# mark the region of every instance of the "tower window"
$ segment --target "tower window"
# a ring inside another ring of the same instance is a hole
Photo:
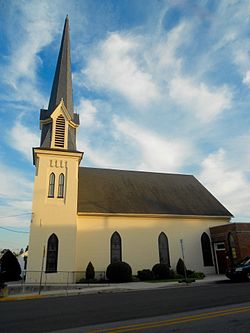
[[[54,198],[55,181],[55,174],[53,173],[51,173],[49,179],[49,186],[48,197],[52,198],[53,196]]]
[[[63,116],[61,115],[57,118],[56,122],[55,137],[55,146],[58,147],[64,148],[65,134],[65,120]]]
[[[58,198],[63,198],[64,196],[64,174],[61,173],[59,176],[58,191]]]
[[[46,273],[50,273],[57,272],[58,251],[58,237],[53,233],[49,238],[48,240],[47,247],[46,267]]]

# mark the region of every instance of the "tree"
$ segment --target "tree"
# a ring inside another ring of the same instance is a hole
[[[95,272],[94,267],[90,261],[87,266],[85,276],[86,274],[86,280],[93,280],[95,277]]]
[[[21,273],[21,269],[18,261],[14,254],[9,250],[6,250],[0,260],[0,264],[1,270],[0,275],[1,273],[1,279],[5,282],[12,281],[16,281],[21,279],[20,275]]]

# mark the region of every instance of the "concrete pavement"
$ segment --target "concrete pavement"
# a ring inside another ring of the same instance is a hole
[[[70,295],[71,296],[75,295],[90,294],[102,293],[123,292],[158,289],[161,288],[179,288],[191,286],[193,287],[203,285],[207,283],[214,283],[228,279],[223,275],[207,275],[204,279],[196,281],[190,284],[175,282],[131,282],[127,283],[107,284],[76,284],[51,286],[47,286],[47,290],[42,290],[39,294],[39,286],[37,285],[33,287],[33,290],[29,284],[28,286],[24,284],[21,288],[15,288],[15,286],[19,286],[21,285],[10,284],[8,285],[9,291],[9,296],[0,298],[0,301],[9,301],[24,300],[45,297],[53,297]]]

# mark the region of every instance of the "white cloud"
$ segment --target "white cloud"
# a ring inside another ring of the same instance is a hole
[[[202,163],[202,168],[199,176],[205,186],[207,186],[212,192],[227,208],[237,219],[238,216],[242,218],[250,218],[250,182],[247,180],[246,173],[241,170],[239,162],[237,169],[232,166],[225,150],[219,149],[218,151],[208,156]]]
[[[250,70],[248,70],[245,74],[244,78],[243,79],[243,83],[247,85],[248,86],[250,86]]]
[[[4,164],[0,164],[0,202],[1,200],[0,208],[1,226],[11,226],[26,227],[29,225],[31,214],[31,200],[32,194],[33,184],[23,173]]]
[[[156,57],[157,61],[152,60],[152,65],[156,65],[160,71],[163,69],[167,69],[174,73],[178,73],[181,69],[182,61],[181,57],[177,57],[176,53],[179,47],[184,45],[187,41],[188,37],[187,36],[189,32],[189,27],[187,23],[183,21],[177,26],[168,33],[167,36],[158,40],[155,50],[151,50],[150,50],[152,58],[152,51],[154,56]]]
[[[123,120],[115,116],[113,120],[116,131],[126,137],[134,147],[137,147],[141,156],[138,157],[138,169],[153,171],[177,172],[183,165],[192,155],[193,150],[188,140],[174,139],[170,139],[160,136],[152,131],[143,128],[136,125],[132,122],[127,120]]]
[[[12,201],[19,200],[23,200],[27,201],[27,199],[30,199],[33,186],[33,183],[28,180],[22,173],[15,169],[8,167],[5,165],[1,164],[0,167],[0,173],[1,177],[0,182],[1,182],[0,193],[0,198],[3,199],[7,199]]]
[[[193,112],[196,117],[205,123],[209,122],[213,120],[221,113],[226,109],[230,108],[232,101],[232,95],[228,87],[224,86],[216,89],[208,87],[203,83],[197,83],[193,82],[191,78],[184,78],[179,76],[173,79],[170,83],[170,96],[175,102],[183,107],[183,109]]]
[[[91,100],[86,100],[88,99],[81,98],[77,107],[76,108],[76,109],[80,116],[80,123],[82,128],[89,127],[89,128],[93,127],[95,129],[101,126],[100,122],[97,119],[97,112],[98,112],[96,107]]]
[[[116,152],[111,149],[107,151],[99,148],[95,148],[93,147],[85,140],[80,139],[79,141],[78,139],[78,146],[80,151],[82,151],[86,152],[86,156],[83,157],[83,164],[87,165],[86,164],[84,158],[87,158],[88,162],[92,166],[103,168],[117,168],[121,169],[126,168],[126,166],[119,158],[116,153]],[[116,148],[118,147],[113,147]]]
[[[143,55],[141,52],[139,42],[135,37],[127,36],[117,33],[111,33],[105,41],[100,44],[95,55],[91,57],[86,70],[84,72],[88,80],[93,87],[109,90],[120,94],[136,105],[145,105],[156,99],[158,96],[158,89],[153,81],[150,73],[141,65],[143,61]]]
[[[50,5],[47,1],[41,2],[36,1],[29,3],[20,3],[15,10],[20,10],[22,14],[18,16],[17,26],[21,26],[21,31],[17,30],[12,47],[11,53],[9,56],[9,64],[4,76],[5,81],[16,89],[19,88],[20,79],[26,79],[34,82],[36,78],[36,73],[37,65],[41,63],[41,59],[39,56],[39,52],[46,46],[51,43],[57,31],[57,20],[55,20],[55,15],[53,9],[53,5]]]
[[[38,146],[39,144],[39,136],[37,133],[33,133],[28,127],[26,127],[19,122],[17,122],[14,126],[10,131],[9,137],[8,138],[8,142],[12,148],[20,152],[26,158],[31,161],[32,159],[32,147]]]

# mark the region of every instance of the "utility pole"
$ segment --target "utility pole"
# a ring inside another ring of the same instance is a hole
[[[43,270],[44,266],[45,249],[45,245],[43,248],[43,253],[41,267],[40,279],[39,286],[39,290],[38,294],[40,295],[41,291],[42,279]]]

